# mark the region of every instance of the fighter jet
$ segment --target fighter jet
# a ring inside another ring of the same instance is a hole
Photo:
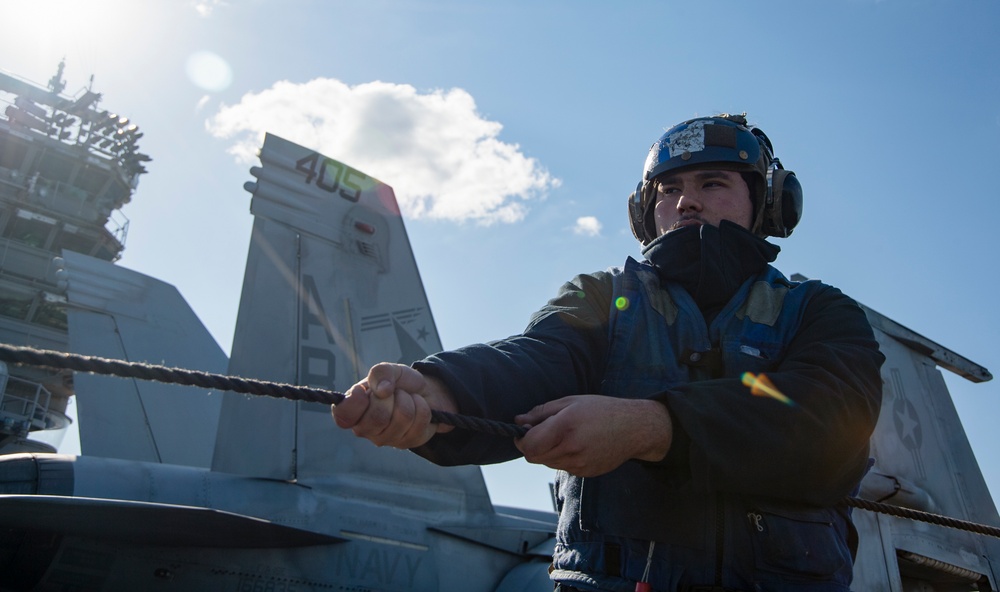
[[[333,426],[328,406],[78,373],[75,379],[82,455],[15,454],[0,458],[0,590],[424,590],[551,590],[546,570],[553,545],[554,513],[493,507],[479,467],[440,468],[406,451],[379,448]],[[378,360],[409,362],[442,348],[392,189],[354,168],[269,134],[260,153],[262,166],[253,170],[251,211],[255,217],[232,353],[228,362],[176,291],[155,279],[85,255],[65,251],[63,261],[71,352],[192,368],[278,382],[345,390]]]
[[[107,377],[76,374],[82,456],[24,453],[0,456],[0,591],[227,590],[231,591],[378,590],[551,591],[547,570],[554,541],[555,513],[492,506],[479,467],[439,468],[408,452],[381,448],[334,428],[326,406]],[[441,347],[392,188],[350,166],[273,135],[267,135],[249,184],[254,222],[231,358],[227,360],[173,287],[106,261],[67,251],[59,263],[64,278],[71,351],[344,391],[377,361],[411,362]],[[872,445],[874,465],[862,485],[859,497],[995,526],[1000,520],[939,370],[943,368],[978,382],[992,378],[987,370],[866,307],[887,362],[884,367],[885,401]],[[853,589],[900,592],[1000,589],[1000,541],[981,534],[855,509],[860,541]]]

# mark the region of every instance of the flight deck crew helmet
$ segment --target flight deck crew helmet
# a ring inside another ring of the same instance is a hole
[[[644,245],[656,238],[653,210],[656,199],[656,178],[665,173],[672,173],[687,169],[706,168],[739,171],[748,184],[753,205],[751,231],[758,236],[788,237],[802,216],[802,188],[794,173],[783,168],[779,160],[774,157],[771,142],[761,130],[747,125],[745,113],[741,115],[722,115],[688,120],[671,128],[651,147],[645,163],[642,179],[628,201],[630,226],[637,239]]]

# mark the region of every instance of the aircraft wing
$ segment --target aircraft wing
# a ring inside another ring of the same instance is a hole
[[[266,520],[209,508],[123,500],[45,495],[0,495],[0,523],[6,528],[40,531],[147,546],[225,548],[280,548],[330,544],[342,542],[346,539],[277,524]]]

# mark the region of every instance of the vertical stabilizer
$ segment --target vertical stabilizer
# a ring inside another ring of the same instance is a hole
[[[974,382],[988,381],[993,377],[985,368],[912,331],[868,307],[864,307],[886,360],[882,368],[883,398],[880,417],[870,443],[874,465],[863,481],[859,497],[980,524],[1000,527],[1000,518],[938,365]],[[854,573],[856,590],[918,590],[997,589],[996,558],[1000,557],[1000,540],[975,533],[859,510],[854,515],[861,539]]]
[[[227,365],[226,356],[176,289],[172,285],[102,260],[64,250],[67,286],[69,351],[81,354],[222,373]],[[155,382],[76,373],[74,383],[77,399],[81,452],[86,455],[204,467],[210,466],[222,397],[201,389]]]
[[[344,391],[361,377],[371,365],[380,361],[410,362],[442,348],[392,188],[346,165],[268,133],[260,155],[263,167],[250,171],[259,180],[246,186],[253,194],[251,210],[255,217],[229,370],[230,374]],[[226,394],[213,466],[215,470],[286,480],[347,479],[361,475],[404,480],[409,483],[455,481],[457,487],[486,496],[479,468],[444,470],[406,452],[378,448],[334,427],[327,406]]]

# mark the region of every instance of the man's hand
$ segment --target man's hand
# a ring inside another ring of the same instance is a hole
[[[625,399],[596,395],[578,395],[563,398],[541,405],[515,418],[516,424],[532,426],[524,437],[515,442],[527,461],[563,470],[580,477],[591,477],[601,475],[611,471],[630,459],[658,461],[665,457],[672,443],[672,422],[667,408],[657,401],[637,399]]]
[[[425,444],[435,433],[450,431],[453,426],[431,424],[431,409],[455,413],[457,407],[446,386],[434,378],[425,376],[408,366],[399,364],[382,363],[371,367],[367,378],[350,387],[343,402],[332,406],[331,411],[337,425],[344,429],[350,429],[358,436],[366,438],[379,446],[390,446],[398,448],[413,448]]]

